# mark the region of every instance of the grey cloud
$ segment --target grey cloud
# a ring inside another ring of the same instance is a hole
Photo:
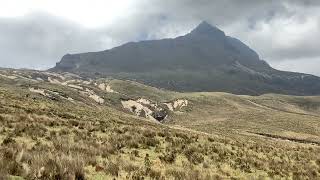
[[[67,53],[72,53],[103,50],[130,41],[167,38],[175,37],[187,33],[201,21],[205,20],[225,31],[227,34],[238,38],[246,43],[258,52],[262,58],[272,63],[277,62],[288,62],[292,61],[299,62],[320,58],[320,52],[318,48],[320,44],[317,40],[320,36],[320,2],[312,0],[264,0],[260,1],[248,0],[196,0],[138,0],[130,16],[118,19],[109,26],[96,29],[88,29],[63,19],[43,14],[36,14],[14,19],[0,19],[0,52],[2,56],[0,60],[0,66],[25,67],[49,67],[59,60],[61,56]],[[290,28],[294,31],[306,28],[306,24],[310,19],[314,21],[314,26],[310,27],[310,31],[304,32],[297,38],[285,32],[286,25],[280,23],[293,20],[294,25]],[[314,69],[311,70],[311,66],[300,66],[300,71],[314,73]],[[281,68],[286,67],[282,64]],[[287,44],[291,42],[295,44]]]
[[[312,58],[308,59],[303,59],[293,60],[275,61],[271,62],[271,65],[276,68],[280,70],[290,71],[297,72],[305,71],[307,73],[313,74],[319,76],[320,76],[319,67],[320,62],[320,58]]]
[[[316,40],[320,38],[320,2],[311,0],[286,0],[282,1],[274,0],[263,1],[243,0],[242,1],[234,0],[217,1],[213,0],[201,0],[197,1],[189,0],[180,1],[164,0],[155,0],[151,1],[146,1],[141,5],[145,10],[142,15],[148,16],[148,14],[162,14],[168,17],[166,21],[155,25],[150,24],[147,31],[152,38],[171,37],[184,34],[202,20],[206,20],[226,31],[226,33],[239,38],[248,44],[260,54],[262,58],[268,61],[281,61],[302,59],[306,60],[310,58],[320,57],[320,52],[318,49],[320,42]],[[294,34],[286,34],[285,30],[286,26],[286,20],[295,24],[291,27],[292,31],[299,31],[305,28],[307,21],[314,18],[314,27],[305,32]],[[268,26],[271,30],[266,33],[261,24]],[[281,24],[277,21],[284,21],[285,23]],[[145,19],[151,21],[155,19]],[[298,38],[290,36],[300,36]],[[288,46],[283,44],[289,43]]]
[[[32,14],[23,18],[9,19],[0,19],[0,66],[20,68],[33,68],[42,69],[52,67],[65,53],[77,53],[89,51],[95,51],[100,50],[117,45],[117,41],[112,39],[109,35],[101,30],[92,30],[86,29],[77,24],[46,14]]]

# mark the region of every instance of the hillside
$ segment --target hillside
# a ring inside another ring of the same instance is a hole
[[[43,71],[1,69],[0,74],[0,156],[0,177],[31,179],[153,179],[276,179],[286,178],[297,179],[316,179],[320,177],[320,160],[318,156],[320,152],[320,97],[301,97],[270,94],[259,96],[242,96],[225,93],[204,92],[200,93],[179,93],[155,88],[131,81],[112,79],[92,79],[69,73],[55,73]]]
[[[66,54],[61,60],[51,71],[58,72],[70,72],[88,77],[111,77],[116,79],[131,80],[152,86],[180,92],[202,92],[206,91],[213,92],[226,92],[236,94],[259,95],[267,93],[271,93],[295,95],[319,95],[320,91],[320,78],[312,75],[298,73],[279,71],[269,66],[265,61],[261,60],[257,53],[239,40],[225,35],[223,31],[205,22],[203,22],[189,33],[183,36],[172,39],[166,39],[126,43],[124,45],[100,52],[93,52],[77,54]]]

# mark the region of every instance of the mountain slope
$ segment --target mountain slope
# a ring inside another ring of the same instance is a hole
[[[99,76],[104,77],[108,76],[113,78],[134,80],[142,83],[161,88],[177,91],[187,92],[202,91],[218,91],[242,94],[257,95],[267,93],[276,93],[298,95],[316,95],[320,93],[320,78],[315,76],[300,73],[286,72],[276,70],[271,67],[264,61],[259,58],[258,54],[240,41],[234,38],[226,36],[224,32],[212,26],[205,22],[203,22],[188,34],[174,39],[169,39],[135,42],[128,43],[106,51],[77,54],[67,54],[62,59],[52,70],[58,72],[71,72],[91,77]]]
[[[267,94],[260,96],[255,96],[235,95],[226,93],[210,92],[201,92],[181,93],[162,90],[131,81],[126,81],[114,79],[88,79],[69,73],[54,73],[34,71],[18,71],[0,70],[0,79],[2,83],[2,87],[10,86],[25,90],[30,94],[36,94],[46,101],[76,104],[81,104],[95,107],[99,109],[105,107],[113,109],[120,113],[132,115],[148,119],[151,122],[182,126],[186,128],[197,130],[208,133],[216,133],[239,134],[250,132],[255,133],[276,135],[293,138],[285,133],[304,135],[296,138],[315,141],[320,143],[320,96],[292,96],[271,94]]]
[[[0,179],[184,179],[188,180],[201,179],[319,179],[320,175],[319,141],[320,133],[320,97],[303,97],[272,95],[254,96],[241,96],[224,93],[179,93],[161,90],[134,82],[111,79],[89,79],[69,73],[55,73],[26,70],[14,70],[0,69]],[[162,124],[156,121],[153,115],[148,117],[147,109],[155,110],[157,108],[164,108],[168,113]]]

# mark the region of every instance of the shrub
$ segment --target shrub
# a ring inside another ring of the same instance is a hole
[[[189,161],[190,162],[196,165],[201,163],[205,160],[204,159],[203,155],[197,152],[195,151],[197,151],[196,147],[190,147],[192,148],[188,148],[184,153],[187,158]]]
[[[208,168],[210,167],[208,163],[206,162],[203,163],[203,168],[207,169]]]
[[[175,162],[176,156],[177,155],[173,152],[170,152],[166,153],[160,156],[159,159],[163,162],[171,164]]]
[[[171,143],[175,140],[171,137],[170,136],[166,136],[165,139],[166,142]]]
[[[7,168],[6,168],[8,173],[11,175],[18,176],[20,176],[24,174],[24,170],[22,166],[22,165],[15,161],[10,161],[8,162],[7,163]]]
[[[131,179],[136,180],[144,180],[145,179],[144,175],[145,177],[145,174],[143,170],[139,169],[140,170],[134,171],[134,172],[131,178]]]
[[[193,153],[192,155],[187,157],[190,162],[196,165],[201,163],[205,160],[204,159],[203,155],[202,155],[198,153]]]
[[[81,167],[82,168],[77,167],[74,172],[75,178],[75,180],[85,180],[86,178],[85,179],[85,174],[83,168]]]
[[[133,164],[129,163],[125,163],[123,166],[123,170],[129,173],[136,171],[140,168],[139,167]]]
[[[106,169],[107,173],[108,173],[113,176],[116,176],[116,178],[119,174],[120,169],[119,165],[113,162],[109,162],[107,163],[107,167]]]
[[[158,139],[154,138],[147,138],[143,137],[140,139],[140,143],[143,145],[145,145],[143,146],[147,148],[150,147],[154,147],[160,144],[160,141]]]
[[[134,140],[131,140],[127,142],[127,147],[132,148],[139,148],[139,143],[138,142]]]
[[[8,136],[3,140],[2,145],[6,146],[10,144],[15,144],[16,143],[15,139],[14,139],[9,136]]]
[[[79,121],[75,120],[69,120],[69,122],[72,126],[77,127],[79,126]]]
[[[189,139],[189,138],[186,134],[180,133],[175,133],[175,136],[178,138],[185,139]]]
[[[149,173],[151,170],[151,162],[149,158],[149,154],[146,154],[144,162],[146,174],[150,174]]]
[[[214,142],[214,139],[212,137],[208,137],[208,141],[210,142]]]
[[[201,174],[199,170],[189,170],[187,176],[188,174],[188,179],[191,180],[198,180],[202,179],[201,176]]]
[[[98,164],[96,157],[87,157],[86,160],[87,164],[88,164],[94,167],[95,166]]]
[[[143,130],[143,135],[144,137],[153,138],[157,135],[156,134],[154,131],[150,130],[145,130],[144,132]]]
[[[76,157],[66,157],[65,155],[59,154],[55,154],[47,158],[43,160],[39,159],[34,159],[34,162],[31,163],[35,165],[39,168],[37,168],[32,170],[34,174],[29,174],[28,179],[74,179],[81,180],[85,179],[84,166],[84,165],[83,161]]]
[[[168,136],[168,133],[166,132],[167,133],[160,131],[156,134],[159,136],[162,137]]]
[[[131,154],[135,156],[135,157],[139,157],[139,151],[137,150],[132,150]]]
[[[160,171],[157,171],[153,169],[150,169],[149,173],[149,177],[150,175],[151,179],[158,180],[162,179],[162,176]]]
[[[176,180],[185,180],[187,177],[186,172],[184,171],[173,169],[170,169],[166,170],[166,176],[172,177]]]
[[[59,134],[62,135],[66,135],[70,134],[70,133],[69,129],[65,128],[64,128],[60,130]]]

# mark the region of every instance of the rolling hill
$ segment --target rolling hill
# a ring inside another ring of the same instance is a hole
[[[188,92],[182,93],[155,88],[132,81],[109,78],[92,79],[71,73],[54,73],[46,71],[0,69],[0,178],[24,179],[191,179],[319,179],[320,172],[320,96],[292,96],[272,94],[257,96],[238,95],[216,92]]]

